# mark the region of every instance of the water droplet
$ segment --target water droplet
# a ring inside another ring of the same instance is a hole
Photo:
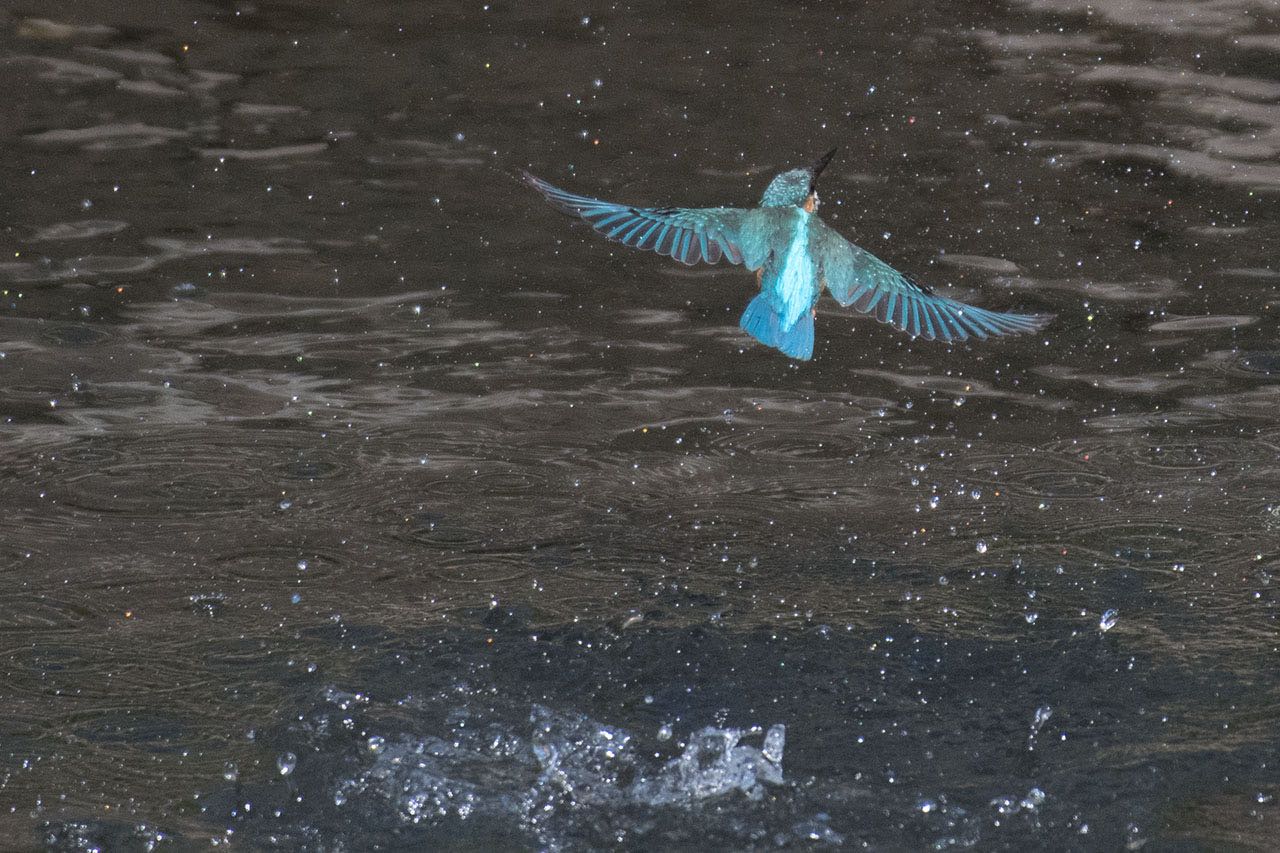
[[[991,800],[991,804],[1000,815],[1009,815],[1014,814],[1018,811],[1019,805],[1010,797],[998,797]]]
[[[1044,803],[1046,795],[1042,790],[1037,787],[1033,787],[1028,792],[1026,796],[1021,800],[1020,804],[1023,809],[1030,810],[1034,810]]]
[[[233,782],[238,778],[238,766],[233,762],[228,762],[224,765],[223,774],[224,781]]]
[[[1047,721],[1051,718],[1053,711],[1051,706],[1045,705],[1037,708],[1034,713],[1032,725],[1033,732],[1039,731]]]
[[[925,798],[918,801],[917,807],[921,813],[928,814],[938,809],[938,803],[934,800]]]
[[[762,756],[774,764],[781,764],[785,745],[785,727],[781,723],[770,726],[765,736],[761,751]]]
[[[377,735],[369,737],[366,742],[366,746],[369,752],[375,755],[379,754],[385,749],[385,738]]]
[[[291,752],[285,752],[277,758],[277,767],[281,776],[287,776],[291,774],[296,767],[297,759],[295,754]]]
[[[983,540],[978,540],[975,546],[975,550],[980,554],[985,554],[988,549],[987,543]]]
[[[673,735],[673,729],[671,725],[666,722],[659,727],[657,734],[657,740],[666,742],[665,741],[670,740]]]
[[[308,561],[304,559],[299,559],[296,564],[296,568],[300,571],[306,571],[309,566]]]
[[[291,508],[293,504],[292,500],[287,498],[283,498],[278,503],[278,508],[281,510],[287,510]]]
[[[1107,609],[1101,616],[1099,622],[1099,629],[1103,632],[1107,632],[1115,626],[1118,620],[1119,612],[1117,609]]]

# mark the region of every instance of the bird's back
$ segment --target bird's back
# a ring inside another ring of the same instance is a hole
[[[772,224],[773,232],[770,237],[771,253],[763,269],[761,289],[777,311],[782,329],[789,329],[802,315],[810,310],[820,291],[818,273],[810,243],[811,225],[814,215],[796,207],[776,209],[781,215]]]

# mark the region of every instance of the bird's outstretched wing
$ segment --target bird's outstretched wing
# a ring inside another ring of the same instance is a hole
[[[946,342],[1038,331],[1047,325],[1053,315],[1031,315],[996,312],[973,306],[934,294],[932,290],[911,280],[868,252],[851,243],[816,217],[810,226],[811,242],[823,281],[831,294],[840,304],[868,314],[913,336]]]
[[[641,208],[604,201],[569,193],[525,172],[522,177],[526,183],[543,194],[549,203],[559,211],[583,218],[605,237],[635,248],[654,251],[690,265],[700,262],[715,263],[724,258],[753,270],[762,267],[771,249],[765,243],[761,229],[746,228],[747,216],[759,212],[737,208]]]

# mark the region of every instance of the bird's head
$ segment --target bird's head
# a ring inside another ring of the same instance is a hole
[[[777,207],[798,206],[812,213],[818,207],[818,198],[816,190],[816,180],[825,167],[829,164],[837,149],[833,148],[811,166],[784,172],[776,176],[766,188],[760,203],[764,207]]]

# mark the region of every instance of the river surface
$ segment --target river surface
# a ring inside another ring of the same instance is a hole
[[[0,565],[0,847],[18,850],[711,849],[1270,850],[1280,830],[1280,14],[1271,0],[1044,0],[772,4],[429,2],[68,2],[0,10]],[[913,340],[824,300],[814,361],[801,364],[754,343],[736,327],[755,282],[739,267],[687,267],[610,244],[550,209],[516,178],[523,168],[574,191],[641,205],[752,205],[772,175],[840,146],[820,185],[828,222],[926,284],[988,308],[1057,314],[1041,335],[950,346]]]

